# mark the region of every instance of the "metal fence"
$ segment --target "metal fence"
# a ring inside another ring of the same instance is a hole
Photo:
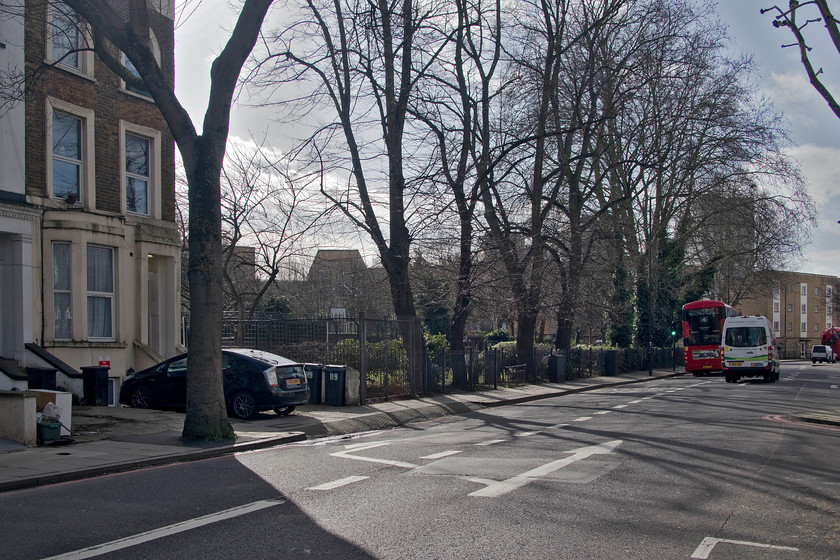
[[[242,321],[226,315],[222,325],[222,347],[246,347],[272,352],[302,363],[347,365],[360,371],[364,384],[359,391],[367,403],[404,398],[412,395],[409,361],[403,336],[413,328],[420,328],[416,321],[356,318],[324,319],[294,319],[279,315],[264,314],[254,320]],[[418,391],[427,395],[521,385],[530,382],[556,382],[570,379],[619,374],[648,368],[648,353],[642,348],[618,349],[574,348],[562,353],[536,349],[524,355],[504,348],[474,348],[468,345],[464,352],[457,353],[442,349],[425,351],[422,361]],[[673,348],[654,348],[650,354],[651,368],[676,368],[682,365],[682,352],[672,353]]]

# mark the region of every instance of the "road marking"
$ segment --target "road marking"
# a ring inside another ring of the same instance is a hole
[[[470,481],[486,484],[485,488],[472,492],[468,496],[487,497],[497,497],[510,492],[525,485],[534,479],[545,476],[553,472],[576,462],[597,454],[608,454],[621,444],[623,440],[614,440],[602,444],[580,448],[566,452],[573,454],[569,457],[554,461],[503,481],[497,481],[475,478],[469,478]]]
[[[583,416],[585,417],[580,417],[573,420],[573,422],[582,422],[590,420],[594,417],[591,416]]]
[[[799,552],[798,548],[774,545],[744,541],[713,538],[715,537],[705,537],[693,554],[690,559],[703,560],[708,559],[715,545],[719,543],[725,543],[732,544],[777,550],[792,551]]]
[[[535,435],[541,433],[538,431],[532,431],[528,432],[518,432],[513,435],[516,437],[527,437]]]
[[[627,407],[629,405],[625,404],[622,404],[611,407],[614,409],[622,409]]]
[[[413,464],[404,462],[383,459],[379,459],[352,455],[349,453],[390,445],[391,441],[367,443],[360,444],[348,445],[344,451],[331,454],[331,456],[339,457],[394,466],[406,468],[415,468],[418,466]]]
[[[638,400],[631,401],[627,404],[637,404],[642,402],[642,399],[638,399]]]
[[[322,491],[331,490],[350,484],[368,479],[370,477],[364,476],[350,476],[348,477],[325,483],[317,486],[306,488],[308,490]]]
[[[508,440],[500,439],[496,439],[492,440],[488,440],[483,442],[480,442],[473,445],[477,446],[488,446],[507,441]]]
[[[595,412],[596,415],[602,415],[607,414],[611,412],[610,410],[603,410],[601,411]]]
[[[49,557],[42,560],[80,560],[106,554],[162,538],[214,523],[248,514],[253,512],[283,504],[285,500],[263,500],[178,523],[129,537],[59,555]]]
[[[559,424],[551,426],[549,429],[560,429],[566,427],[570,426],[569,425],[568,423],[562,423],[564,424]]]
[[[434,460],[461,453],[463,451],[457,450],[448,450],[450,451],[445,451],[430,455],[419,457],[422,459],[427,459]]]

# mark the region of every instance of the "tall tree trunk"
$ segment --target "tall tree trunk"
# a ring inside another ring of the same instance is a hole
[[[453,371],[453,386],[460,389],[470,388],[466,363],[464,358],[465,354],[464,339],[469,306],[471,299],[472,261],[472,236],[471,215],[465,216],[461,215],[461,246],[455,303],[453,309],[449,333],[449,340],[452,358],[451,363]]]
[[[196,320],[191,320],[188,344],[189,348],[186,413],[182,437],[190,439],[218,440],[235,437],[228,418],[223,390],[221,348],[222,299],[223,295],[221,267],[222,257],[221,229],[220,176],[221,159],[218,146],[203,138],[196,141],[192,161],[184,161],[190,186],[189,257],[188,273],[191,290],[191,315]]]

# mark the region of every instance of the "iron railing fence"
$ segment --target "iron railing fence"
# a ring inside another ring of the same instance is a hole
[[[345,365],[358,370],[364,383],[360,390],[364,402],[371,403],[410,397],[415,393],[436,394],[516,386],[531,382],[553,382],[605,375],[612,375],[648,369],[648,354],[645,348],[607,349],[576,347],[563,352],[535,349],[525,354],[499,348],[479,350],[468,345],[465,351],[427,350],[423,357],[416,391],[412,389],[411,370],[404,337],[416,334],[411,330],[420,328],[416,320],[349,318],[298,319],[279,315],[263,314],[251,320],[240,320],[226,313],[222,325],[222,346],[253,348],[271,352],[301,363]],[[653,348],[650,355],[652,368],[675,368],[682,365],[682,351],[669,348]],[[188,315],[185,319],[185,331],[188,327]]]

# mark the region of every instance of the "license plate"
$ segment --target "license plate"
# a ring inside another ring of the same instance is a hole
[[[290,379],[286,379],[286,385],[289,386],[300,386],[302,381],[298,378],[288,378]]]
[[[732,361],[734,362],[729,362],[730,366],[735,366],[735,367],[744,365],[742,361]]]

